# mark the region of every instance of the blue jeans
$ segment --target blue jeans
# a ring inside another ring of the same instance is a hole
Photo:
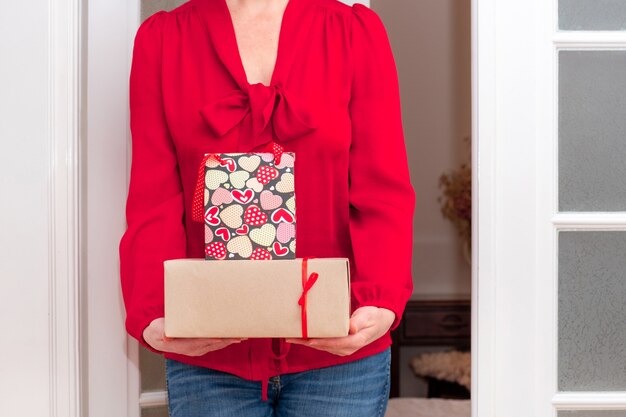
[[[172,359],[166,359],[166,380],[169,400],[168,409],[171,417],[356,417],[381,417],[385,414],[389,395],[390,373],[390,347],[383,352],[347,363],[316,369],[274,376],[269,379],[268,394],[268,401],[261,400],[261,382],[246,380],[232,374],[186,364]]]

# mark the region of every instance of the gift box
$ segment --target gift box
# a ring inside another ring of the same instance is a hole
[[[278,161],[275,154],[270,152],[256,153],[222,153],[205,155],[204,184],[205,260],[244,260],[295,259],[296,231],[296,210],[294,174],[295,152],[282,152]]]
[[[339,337],[348,335],[350,310],[350,271],[348,258],[298,258],[294,259],[258,261],[254,260],[234,260],[227,262],[208,262],[203,259],[184,259],[164,261],[165,295],[165,335],[169,337]]]

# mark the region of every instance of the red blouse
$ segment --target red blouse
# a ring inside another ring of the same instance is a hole
[[[171,11],[157,11],[141,24],[135,36],[129,91],[132,167],[126,211],[128,227],[120,243],[120,272],[128,333],[153,352],[142,336],[143,329],[154,319],[163,316],[163,261],[171,258],[204,258],[204,225],[191,220],[191,206],[198,166],[205,153],[248,152],[263,146],[274,136],[287,152],[296,152],[295,191],[297,198],[297,257],[349,257],[351,266],[352,310],[365,305],[384,307],[397,314],[391,330],[397,327],[406,303],[412,292],[412,235],[415,194],[411,184],[404,141],[397,72],[386,30],[376,12],[361,4],[347,5],[335,0],[290,0],[285,10],[280,31],[277,60],[270,85],[248,84],[239,53],[233,25],[225,0],[191,0]],[[235,374],[250,380],[266,380],[271,376],[343,363],[384,351],[391,343],[390,332],[349,356],[340,356],[301,345],[288,344],[282,339],[250,339],[198,357],[165,353],[165,357]]]

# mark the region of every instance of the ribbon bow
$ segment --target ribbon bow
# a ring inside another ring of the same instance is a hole
[[[251,150],[274,139],[271,129],[267,128],[271,119],[275,136],[278,141],[288,141],[301,136],[315,129],[317,125],[311,111],[303,102],[289,94],[281,87],[277,85],[267,86],[261,83],[257,83],[248,86],[247,91],[236,89],[202,107],[200,111],[202,117],[214,134],[219,137],[223,136],[246,117],[250,113],[249,121],[242,126],[243,131],[241,137],[244,142],[243,149]]]
[[[204,222],[204,195],[205,173],[205,169],[207,162],[211,159],[222,165],[228,165],[228,161],[224,159],[217,154],[205,154],[199,165],[198,169],[197,178],[192,201],[192,220],[198,222]],[[274,161],[275,165],[279,165],[281,160],[284,149],[281,145],[273,141],[269,145],[274,156]]]

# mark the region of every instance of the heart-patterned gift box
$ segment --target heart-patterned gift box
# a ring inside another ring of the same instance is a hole
[[[277,165],[275,162],[275,155],[269,151],[257,153],[228,153],[214,154],[216,158],[208,158],[204,167],[204,212],[205,234],[205,260],[252,259],[256,260],[277,259],[295,259],[296,231],[295,183],[294,178],[295,152],[283,152]]]

